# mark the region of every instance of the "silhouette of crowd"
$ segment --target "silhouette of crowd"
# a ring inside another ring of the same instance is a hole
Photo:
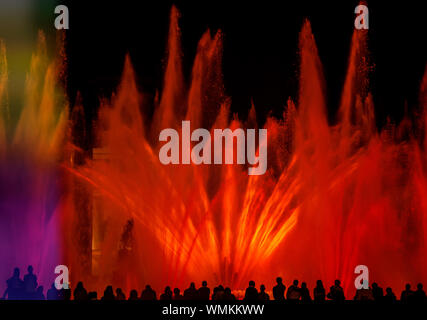
[[[272,300],[285,301],[289,303],[302,302],[313,302],[320,303],[330,300],[336,302],[344,302],[346,298],[340,280],[335,280],[327,293],[321,280],[317,280],[316,285],[311,292],[304,281],[299,285],[299,280],[294,280],[287,290],[281,277],[277,277],[275,286],[271,289],[272,297],[266,291],[265,285],[261,284],[258,291],[254,281],[249,281],[249,285],[245,290],[243,301],[250,302],[256,302]],[[78,282],[73,292],[70,288],[58,290],[53,283],[44,296],[44,288],[38,284],[37,277],[33,272],[33,266],[28,266],[26,275],[21,280],[19,268],[15,268],[12,276],[6,281],[7,287],[1,299],[16,300],[75,300],[79,301],[98,300],[97,292],[87,292],[82,282]],[[198,289],[195,283],[191,282],[188,288],[182,292],[179,288],[170,289],[169,285],[165,287],[164,292],[160,294],[159,300],[226,301],[238,300],[230,288],[219,285],[211,291],[207,282],[203,281]],[[117,300],[141,300],[150,301],[157,300],[157,293],[147,284],[139,296],[137,289],[131,290],[128,298],[121,288],[114,289],[109,284],[104,291],[100,300],[110,301]],[[386,288],[385,292],[375,281],[370,287],[357,290],[353,300],[358,301],[370,301],[392,303],[398,300],[390,287]],[[423,285],[419,283],[416,290],[412,290],[410,283],[406,285],[400,296],[400,301],[404,303],[425,303],[427,300]]]

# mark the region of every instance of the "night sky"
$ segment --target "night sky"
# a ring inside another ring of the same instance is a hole
[[[170,6],[175,3],[181,13],[180,24],[182,35],[184,70],[188,83],[198,40],[208,28],[213,32],[220,28],[224,34],[223,71],[226,94],[232,97],[232,110],[245,118],[253,98],[259,119],[262,123],[269,112],[279,117],[288,97],[296,98],[298,90],[298,34],[305,17],[311,21],[326,79],[329,119],[333,123],[338,104],[345,74],[355,16],[354,9],[359,1],[259,1],[255,2],[231,1],[135,1],[123,0],[106,3],[102,1],[73,1],[64,2],[70,10],[70,28],[67,32],[69,61],[69,94],[73,102],[77,90],[81,92],[88,120],[95,118],[99,96],[109,97],[120,79],[125,54],[129,53],[137,74],[137,80],[140,88],[153,97],[156,89],[161,89],[164,68]],[[387,117],[397,122],[402,118],[406,100],[410,109],[417,105],[419,86],[425,67],[425,21],[420,1],[406,1],[399,5],[392,1],[369,1],[368,5],[370,12],[369,46],[374,67],[370,83],[374,98],[378,126],[383,126]]]

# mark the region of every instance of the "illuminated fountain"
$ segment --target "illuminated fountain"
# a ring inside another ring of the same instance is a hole
[[[1,289],[6,279],[11,276],[14,266],[20,267],[22,276],[27,272],[27,266],[32,264],[42,286],[50,286],[55,276],[54,269],[62,260],[62,238],[60,225],[60,201],[63,190],[62,176],[60,166],[63,151],[60,147],[64,142],[67,119],[67,104],[60,79],[64,67],[60,58],[49,64],[44,34],[39,33],[37,52],[32,56],[29,73],[27,75],[23,103],[17,124],[11,120],[7,93],[8,75],[5,43],[0,41],[0,262]]]
[[[28,78],[25,104],[18,124],[12,130],[7,117],[7,68],[4,45],[0,45],[0,149],[1,261],[9,263],[0,275],[5,279],[15,265],[22,267],[31,262],[39,272],[51,272],[50,264],[68,264],[72,284],[82,279],[90,289],[102,290],[109,283],[127,290],[143,287],[148,282],[158,291],[165,285],[184,287],[191,281],[208,280],[211,286],[221,283],[236,289],[243,289],[251,278],[270,287],[276,276],[281,275],[287,284],[295,278],[306,281],[311,288],[317,279],[322,279],[327,287],[337,278],[341,279],[348,297],[353,293],[354,267],[361,264],[369,266],[371,280],[399,289],[406,282],[427,281],[426,231],[427,227],[426,127],[426,74],[421,83],[419,115],[416,122],[407,117],[398,126],[390,124],[379,132],[375,125],[374,106],[369,91],[368,76],[371,69],[366,42],[366,31],[355,31],[352,38],[348,68],[336,121],[332,126],[326,117],[325,81],[310,23],[305,20],[299,37],[300,67],[299,77],[300,83],[297,101],[287,100],[282,119],[269,117],[263,127],[268,130],[268,172],[259,176],[248,176],[246,165],[163,165],[159,160],[159,132],[165,128],[180,128],[182,120],[190,120],[192,128],[256,128],[255,105],[250,108],[248,119],[242,121],[230,114],[230,98],[224,94],[221,69],[222,37],[220,30],[213,37],[208,30],[200,40],[193,65],[191,81],[187,86],[182,73],[178,11],[173,7],[171,14],[167,59],[163,88],[155,102],[155,111],[152,119],[146,116],[150,104],[144,94],[138,90],[130,58],[126,57],[121,82],[112,98],[101,102],[98,120],[94,125],[97,141],[91,157],[78,147],[84,126],[83,108],[78,98],[67,127],[67,103],[57,80],[65,70],[57,63],[47,64],[42,36]]]
[[[426,182],[424,128],[405,119],[399,126],[388,125],[379,133],[375,125],[373,101],[368,91],[369,58],[366,43],[367,31],[355,31],[352,40],[349,63],[336,125],[329,125],[327,119],[322,68],[309,22],[305,20],[300,35],[300,85],[298,101],[288,101],[282,120],[268,118],[264,126],[268,131],[268,172],[262,176],[247,176],[247,168],[241,165],[162,165],[159,160],[159,131],[165,128],[179,128],[182,120],[190,120],[192,128],[254,128],[257,124],[253,105],[246,122],[230,116],[230,99],[224,95],[221,68],[222,39],[220,31],[212,37],[208,30],[200,40],[193,66],[191,82],[187,88],[182,75],[178,11],[173,7],[169,31],[168,52],[163,89],[156,105],[153,118],[147,120],[144,112],[148,107],[145,97],[137,89],[130,57],[126,58],[121,83],[111,100],[102,102],[96,127],[99,144],[103,147],[96,152],[106,157],[69,170],[90,184],[96,194],[95,206],[99,222],[94,235],[98,240],[96,263],[98,278],[129,289],[150,283],[159,289],[166,284],[183,287],[191,281],[207,280],[213,285],[221,282],[234,288],[243,288],[249,279],[266,282],[281,274],[287,282],[295,278],[307,281],[311,287],[317,279],[323,279],[328,286],[336,277],[342,280],[348,295],[352,292],[355,265],[364,264],[370,268],[371,279],[400,289],[406,281],[426,281]],[[422,85],[421,108],[425,107],[425,79]]]

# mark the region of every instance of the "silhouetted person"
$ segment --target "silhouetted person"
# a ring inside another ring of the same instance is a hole
[[[394,303],[396,301],[396,297],[391,288],[389,287],[386,288],[386,293],[383,299],[384,302],[389,303]]]
[[[29,273],[24,276],[24,294],[26,299],[32,299],[35,297],[37,286],[38,288],[37,278],[33,273],[33,268],[30,264],[27,269]]]
[[[405,286],[405,290],[402,291],[400,300],[403,302],[412,302],[414,295],[414,291],[411,290],[411,288],[410,284],[406,284]]]
[[[251,280],[250,282],[249,280],[249,287],[246,289],[245,294],[244,300],[247,301],[254,301],[258,300],[258,291],[255,287],[255,282]]]
[[[276,279],[277,285],[273,287],[273,296],[275,300],[285,300],[284,293],[285,295],[286,286],[282,283],[282,279],[281,277],[277,277]]]
[[[230,288],[228,287],[227,286],[224,290],[222,298],[222,300],[228,301],[232,301],[236,300],[236,297],[232,293]]]
[[[126,297],[124,293],[121,288],[117,288],[116,291],[116,300],[118,300],[122,301],[126,300]]]
[[[317,280],[316,285],[316,286],[313,290],[313,298],[315,302],[324,302],[325,300],[326,294],[325,289],[321,280]]]
[[[61,298],[60,294],[60,290],[56,289],[55,284],[56,283],[52,283],[52,284],[51,288],[47,291],[47,300],[59,300]]]
[[[23,299],[24,283],[20,278],[20,273],[19,268],[15,268],[13,274],[13,276],[6,281],[7,285],[7,287],[3,295],[3,299],[6,299],[6,295],[8,299],[8,300],[12,300]]]
[[[343,302],[345,299],[343,289],[340,285],[340,281],[339,280],[335,280],[334,285],[330,287],[330,291],[327,295],[328,298],[336,302]]]
[[[191,282],[190,285],[190,287],[184,290],[184,294],[183,295],[185,300],[196,300],[197,298],[197,290],[194,282]]]
[[[424,290],[423,289],[423,285],[420,283],[417,284],[417,289],[414,293],[414,301],[418,303],[425,303],[426,301],[426,294]]]
[[[222,285],[218,285],[220,286],[214,288],[212,296],[212,300],[223,300],[223,299],[225,292],[224,287]]]
[[[354,299],[356,301],[374,301],[374,297],[372,292],[370,288],[369,287],[365,289],[365,288],[362,287],[362,288],[356,290],[356,293]]]
[[[372,291],[373,297],[376,302],[382,302],[382,301],[384,297],[383,289],[382,288],[378,286],[378,284],[374,282],[373,284],[372,282]]]
[[[160,300],[172,300],[172,291],[169,286],[166,286],[164,291],[160,296]]]
[[[184,300],[184,296],[180,294],[180,289],[178,288],[174,288],[173,293],[174,293],[173,298],[173,300]]]
[[[146,285],[145,289],[142,291],[141,296],[141,300],[151,300],[149,301],[157,300],[156,293],[151,287],[150,285]]]
[[[36,290],[35,299],[38,300],[45,300],[45,297],[43,291],[44,290],[43,286],[39,286]]]
[[[306,302],[310,302],[312,300],[310,295],[309,290],[307,287],[307,285],[304,281],[303,283],[302,281],[300,291],[301,297],[301,301]]]
[[[269,295],[265,292],[265,288],[266,289],[264,284],[263,283],[260,287],[260,291],[258,297],[258,299],[262,301],[266,301],[270,300],[270,299]]]
[[[130,291],[130,295],[129,296],[128,301],[133,301],[138,300],[138,294],[137,290],[134,290],[134,289]]]
[[[298,280],[294,280],[292,285],[288,288],[288,290],[286,294],[286,297],[288,301],[297,301],[299,300],[301,296],[301,292],[299,287],[298,286]]]
[[[104,292],[104,294],[101,300],[106,301],[110,301],[115,300],[115,298],[112,286],[110,285],[108,286],[107,286]]]
[[[87,291],[84,287],[82,281],[78,282],[76,287],[73,293],[74,299],[74,300],[81,301],[87,300]]]
[[[209,300],[210,294],[210,288],[207,287],[207,282],[205,281],[202,282],[202,287],[199,288],[197,293],[199,301],[200,300]]]

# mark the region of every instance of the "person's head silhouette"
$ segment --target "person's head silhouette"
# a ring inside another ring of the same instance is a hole
[[[307,284],[304,282],[302,282],[301,287],[302,288],[304,289],[307,288]]]
[[[190,288],[193,289],[195,289],[195,283],[193,282],[190,283]]]
[[[129,300],[137,300],[138,298],[138,294],[137,290],[134,289],[130,291]]]
[[[104,295],[106,295],[110,296],[114,295],[113,288],[111,285],[108,285],[105,290]]]
[[[372,282],[372,287],[373,289],[377,289],[378,287],[378,285],[375,281],[373,284]]]
[[[317,287],[322,288],[323,288],[323,284],[322,280],[317,280],[316,285],[317,283]]]
[[[341,283],[340,280],[336,279],[338,280],[335,280],[334,284],[335,282],[335,286],[340,286]]]
[[[14,268],[13,276],[17,278],[19,278],[20,274],[20,272],[19,268],[15,267],[17,268]]]
[[[33,273],[33,267],[30,265],[29,264],[27,271],[28,269],[28,273],[31,274]]]
[[[411,285],[409,283],[405,285],[406,290],[409,291],[411,287]]]
[[[277,277],[276,280],[277,284],[281,284],[282,282],[282,278],[281,277]]]
[[[298,280],[294,280],[293,283],[294,286],[298,286],[299,281]]]
[[[423,285],[420,283],[417,284],[417,289],[421,291],[423,289]]]
[[[265,286],[263,283],[260,287],[261,292],[264,292],[265,290]]]
[[[255,287],[255,282],[251,280],[250,282],[249,280],[249,287]]]
[[[207,281],[203,281],[202,284],[203,287],[207,287]]]

